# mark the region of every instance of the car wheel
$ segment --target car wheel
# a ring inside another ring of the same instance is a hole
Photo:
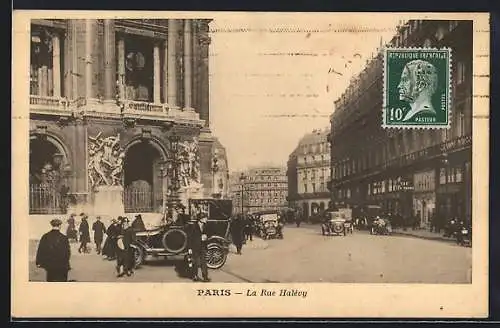
[[[145,250],[142,247],[133,245],[131,246],[134,250],[134,262],[135,268],[137,268],[143,264],[144,264],[145,260],[146,254]]]
[[[218,269],[222,267],[225,263],[227,259],[227,253],[226,251],[220,244],[216,243],[212,243],[207,246],[206,259],[207,263],[207,267],[211,269]]]

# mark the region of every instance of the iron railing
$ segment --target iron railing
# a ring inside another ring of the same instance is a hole
[[[160,211],[163,204],[163,196],[161,191],[155,192],[146,189],[142,189],[126,188],[123,194],[123,198],[124,208],[126,213],[140,213],[156,212]]]
[[[62,197],[60,193],[56,189],[49,185],[31,184],[29,191],[29,214],[66,214],[67,206],[65,197]]]

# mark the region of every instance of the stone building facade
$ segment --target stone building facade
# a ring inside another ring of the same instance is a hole
[[[188,19],[139,20],[127,19],[77,19],[69,20],[37,19],[31,21],[30,110],[30,214],[60,213],[70,208],[96,214],[110,210],[121,212],[161,212],[172,186],[177,186],[183,196],[209,197],[213,192],[212,164],[214,139],[209,126],[209,80],[208,54],[210,42],[208,20]]]
[[[407,218],[416,216],[421,226],[428,226],[433,215],[443,219],[458,217],[464,220],[471,220],[472,194],[472,69],[473,29],[471,21],[412,20],[399,27],[397,33],[390,42],[389,47],[450,47],[452,51],[452,65],[451,128],[431,130],[413,129],[382,129],[381,122],[383,95],[383,55],[381,51],[372,60],[368,61],[363,71],[353,79],[350,85],[335,103],[335,110],[331,117],[331,179],[330,187],[333,202],[354,206],[373,204],[382,206],[385,211]]]
[[[308,134],[302,137],[294,151],[290,154],[287,166],[288,186],[288,200],[289,206],[297,211],[303,218],[307,218],[318,215],[330,205],[330,193],[327,188],[330,178],[330,144],[328,140],[330,128],[319,130],[315,130]]]
[[[282,167],[263,166],[249,169],[243,172],[235,172],[230,175],[231,187],[231,193],[233,201],[233,211],[236,213],[249,213],[267,210],[283,210],[287,208],[287,182],[286,169]],[[243,199],[241,196],[243,192]]]

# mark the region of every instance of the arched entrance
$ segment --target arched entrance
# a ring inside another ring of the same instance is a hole
[[[62,146],[48,136],[43,137],[33,136],[30,138],[29,159],[29,180],[30,192],[29,199],[30,203],[29,208],[30,214],[60,214],[66,212],[66,197],[69,191],[68,182],[66,178],[66,165],[68,164],[67,155]]]
[[[123,169],[124,205],[126,213],[151,212],[155,212],[161,209],[163,201],[163,178],[160,169],[160,163],[164,158],[164,154],[151,142],[137,142],[130,145],[126,150]]]
[[[311,216],[315,216],[319,214],[320,208],[319,204],[315,202],[311,203]]]

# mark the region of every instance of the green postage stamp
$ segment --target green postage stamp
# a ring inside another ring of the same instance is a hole
[[[384,75],[383,128],[450,128],[451,100],[451,48],[438,49],[430,48],[386,48],[384,52]]]

